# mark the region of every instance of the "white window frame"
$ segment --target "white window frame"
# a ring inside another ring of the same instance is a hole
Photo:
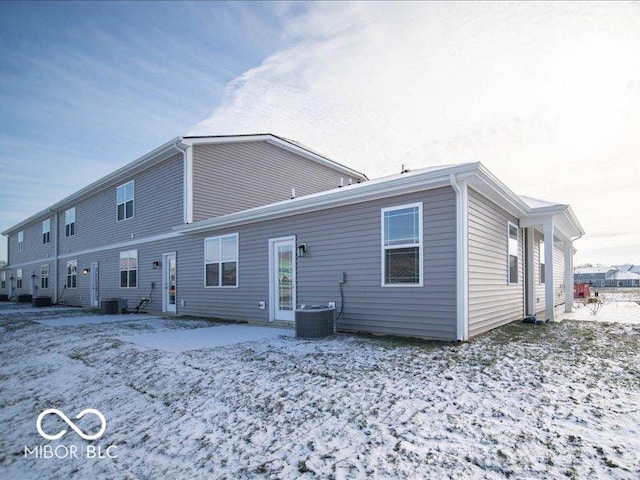
[[[139,272],[139,263],[138,250],[136,249],[129,250],[120,252],[119,259],[119,275],[118,280],[120,288],[124,288],[131,289],[137,288],[140,283]],[[136,284],[133,286],[130,285],[130,277],[129,272],[134,270],[136,271]],[[122,286],[122,272],[127,271],[127,282],[126,286]],[[127,268],[123,270],[122,263],[123,257],[127,259]],[[135,269],[131,267],[130,263],[130,259],[135,257]]]
[[[77,289],[77,277],[78,279],[77,270],[77,259],[72,260],[68,260],[66,263],[66,277],[65,277],[67,289]]]
[[[203,243],[204,247],[203,257],[204,261],[204,269],[203,284],[205,288],[238,288],[239,284],[239,234],[236,233],[218,236],[205,238]],[[223,270],[222,265],[229,262],[235,262],[236,266],[236,272],[235,285],[222,285],[223,275]],[[207,265],[216,263],[219,265],[218,272],[218,285],[207,285]],[[222,250],[223,241],[229,238],[233,238],[235,242],[235,253],[234,257],[223,257]],[[218,261],[207,261],[207,243],[215,241],[219,242],[218,249]]]
[[[508,222],[507,227],[507,285],[516,285],[520,284],[520,268],[521,264],[520,251],[520,237],[521,239],[520,228],[516,224],[512,222]],[[511,278],[511,274],[510,257],[515,255],[512,255],[511,244],[512,246],[511,239],[512,240],[510,231],[512,226],[515,228],[517,233],[516,238],[516,257],[518,262],[517,265],[517,269],[516,273],[517,277],[517,281],[513,282]]]
[[[17,235],[17,248],[18,252],[24,252],[24,231],[19,231]]]
[[[43,289],[47,289],[49,288],[49,284],[50,268],[49,264],[42,264],[40,274],[41,272],[40,279],[40,288]]]
[[[381,238],[380,242],[381,246],[381,286],[386,287],[401,288],[422,287],[424,284],[424,247],[423,206],[422,201],[417,203],[405,204],[381,209]],[[418,246],[419,260],[419,281],[416,283],[386,283],[386,277],[385,273],[386,263],[386,251],[391,250],[405,248],[414,248]],[[393,211],[407,209],[410,208],[418,208],[418,243],[412,243],[392,245],[385,245],[385,214]]]
[[[545,245],[545,241],[541,240],[539,243],[539,284],[545,284],[545,271],[542,270],[546,270],[545,259],[545,251],[544,253]]]
[[[51,220],[50,218],[42,221],[42,238],[43,244],[47,244],[50,243]]]
[[[22,268],[18,268],[17,270],[16,268],[16,287],[17,289],[21,289],[22,287],[23,276],[23,272]]]
[[[75,235],[76,231],[76,207],[73,207],[65,211],[65,237],[70,237]]]
[[[124,184],[120,185],[116,188],[116,218],[118,222],[123,221],[134,218],[135,214],[135,184],[134,180],[129,181]],[[131,216],[126,216],[126,206],[130,201],[132,205],[131,210]],[[131,184],[131,198],[126,197],[127,191],[127,187]],[[119,209],[120,205],[123,205],[123,218],[119,218]],[[122,190],[122,201],[120,201],[120,193]]]

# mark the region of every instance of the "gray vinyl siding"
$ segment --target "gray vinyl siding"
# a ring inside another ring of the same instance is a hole
[[[44,217],[25,226],[20,230],[12,231],[8,238],[9,259],[12,265],[18,265],[54,256],[54,238],[53,234],[54,224],[54,216],[50,217]],[[51,218],[51,228],[50,243],[46,244],[42,244],[42,219]],[[18,252],[18,231],[22,231],[24,235],[24,251]]]
[[[553,248],[554,270],[554,305],[557,306],[565,303],[566,295],[566,289],[564,283],[564,253],[562,245],[555,239]],[[535,233],[534,256],[534,307],[536,314],[545,312],[545,284],[540,281],[540,264],[539,260],[540,254],[544,255],[544,252],[540,252],[540,241],[545,237],[542,233],[536,230]]]
[[[534,271],[534,310],[536,314],[538,314],[545,311],[545,283],[541,282],[540,271],[540,256],[544,257],[544,252],[540,252],[541,242],[544,237],[543,233],[535,229],[534,234],[534,246],[533,250],[534,254],[534,261],[533,265]]]
[[[340,310],[338,273],[346,272],[344,316],[338,323],[339,329],[377,333],[448,339],[456,338],[455,275],[456,250],[455,245],[455,194],[451,188],[441,188],[425,192],[378,200],[219,231],[194,236],[197,245],[184,251],[178,261],[179,291],[187,291],[186,306],[178,308],[181,313],[231,318],[250,321],[267,322],[269,318],[269,239],[294,235],[298,243],[308,243],[308,253],[297,261],[297,304],[326,304],[333,300]],[[381,287],[381,208],[423,201],[424,287]],[[230,233],[239,233],[239,288],[204,288],[204,238]],[[266,310],[257,309],[260,301],[268,303]]]
[[[162,268],[153,269],[153,261],[162,260],[162,253],[177,252],[178,270],[178,282],[180,282],[180,263],[182,252],[190,250],[194,248],[193,240],[186,237],[178,237],[170,239],[121,248],[110,249],[70,258],[61,259],[58,278],[61,293],[62,287],[66,282],[66,260],[78,259],[78,268],[77,289],[67,289],[62,297],[61,302],[67,305],[90,307],[90,290],[91,274],[83,275],[82,270],[89,267],[91,263],[97,262],[99,271],[98,278],[98,297],[103,299],[112,298],[127,298],[129,310],[133,310],[143,297],[151,296],[152,301],[145,310],[151,313],[160,313],[162,309]],[[120,288],[120,252],[126,250],[138,250],[138,260],[137,287]],[[178,302],[184,294],[179,283],[178,288]],[[152,291],[152,281],[154,286]]]
[[[469,334],[470,338],[523,317],[524,313],[524,265],[523,230],[520,228],[518,284],[512,285],[508,284],[508,221],[517,225],[519,220],[472,189],[469,189],[468,201],[469,265]]]
[[[298,197],[339,187],[340,178],[343,177],[346,185],[348,179],[345,174],[265,142],[248,142],[244,143],[209,145],[197,145],[193,147],[193,220],[197,221],[289,199],[294,188]]]
[[[564,276],[565,272],[564,253],[562,243],[554,243],[553,257],[554,259],[554,305],[557,306],[565,303],[566,299],[566,292]]]
[[[74,205],[70,205],[58,214],[58,229],[60,236],[59,251],[61,255],[153,235],[164,233],[183,222],[184,217],[183,212],[183,162],[181,153],[131,177],[104,188]],[[134,217],[117,222],[117,205],[116,188],[131,180],[135,180],[134,209]],[[76,219],[75,236],[65,237],[65,210],[76,206]]]

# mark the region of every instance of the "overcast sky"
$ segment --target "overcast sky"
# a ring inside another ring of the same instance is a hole
[[[489,3],[485,2],[363,3],[73,3],[0,3],[0,200],[2,207],[0,229],[4,229],[178,135],[270,132],[299,141],[373,178],[399,172],[402,164],[414,169],[439,164],[480,161],[517,193],[571,205],[588,234],[576,243],[578,263],[640,263],[640,3]],[[2,244],[0,258],[7,255]]]

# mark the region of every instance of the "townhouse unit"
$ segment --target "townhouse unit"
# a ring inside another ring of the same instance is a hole
[[[13,297],[21,293],[50,296],[61,303],[96,308],[104,298],[126,298],[131,309],[144,300],[148,311],[216,317],[257,322],[292,322],[298,306],[334,302],[341,315],[337,325],[341,330],[463,340],[534,313],[553,321],[558,306],[572,307],[573,241],[585,233],[570,207],[518,196],[479,163],[427,168],[373,180],[289,140],[265,133],[261,135],[177,138],[2,233],[9,238],[9,264],[1,273],[0,293]]]
[[[620,265],[608,267],[576,267],[574,270],[574,284],[587,283],[592,286],[597,287],[640,287],[640,274],[636,271],[636,267],[632,265]]]

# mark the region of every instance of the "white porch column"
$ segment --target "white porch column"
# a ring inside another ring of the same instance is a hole
[[[553,219],[549,222],[544,224],[544,238],[545,278],[545,318],[550,321],[555,321],[554,308],[554,264],[553,260],[554,238],[554,230]]]
[[[565,308],[565,313],[571,313],[574,299],[573,261],[573,250],[572,241],[567,241],[564,245],[564,253],[565,275],[565,291],[566,295]]]
[[[526,227],[526,235],[527,241],[525,245],[526,250],[525,255],[525,263],[526,271],[525,275],[526,281],[526,315],[531,316],[535,315],[535,290],[534,263],[535,227]]]

